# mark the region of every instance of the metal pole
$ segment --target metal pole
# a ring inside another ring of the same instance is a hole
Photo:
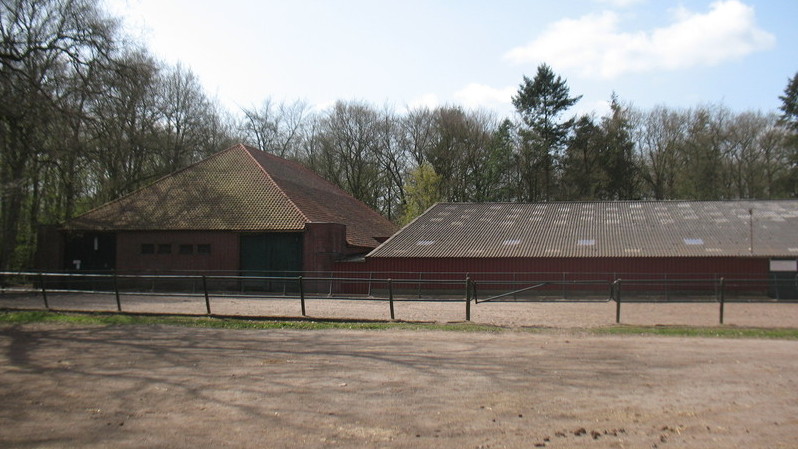
[[[394,302],[392,285],[392,281],[389,277],[388,282],[389,302],[390,312],[390,316],[391,320],[395,320]]]
[[[303,317],[306,316],[305,300],[304,289],[303,276],[299,276],[298,278],[299,286],[300,297],[301,307],[301,312]]]
[[[115,271],[114,270],[113,278],[113,282],[114,286],[116,303],[117,307],[117,311],[120,312],[122,311],[121,304],[120,295],[119,291],[117,275]]]
[[[49,310],[50,308],[48,302],[48,300],[45,286],[44,277],[42,273],[39,273],[40,286],[44,303],[46,309]]]
[[[206,306],[206,309],[207,315],[211,315],[211,310],[207,285],[207,280],[205,275],[203,275],[202,278],[203,288]]]
[[[720,324],[724,324],[724,320],[725,298],[725,282],[724,278],[720,278],[720,295],[719,300],[720,304],[719,319]]]
[[[470,293],[470,277],[467,276],[466,279],[466,300],[465,298],[466,304],[466,321],[470,321],[471,319],[471,314]]]
[[[620,324],[621,314],[621,279],[617,279],[615,282],[615,289],[616,311],[616,324]]]

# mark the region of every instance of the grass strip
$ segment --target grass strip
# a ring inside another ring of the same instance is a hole
[[[364,321],[316,320],[311,319],[279,320],[219,317],[196,317],[95,313],[90,314],[41,311],[0,311],[0,323],[21,324],[50,322],[71,324],[92,325],[156,325],[232,329],[289,329],[312,330],[337,329],[368,330],[395,330],[399,329],[474,332],[497,332],[504,329],[500,327],[463,322],[461,323],[427,323]]]
[[[511,329],[496,326],[463,322],[453,323],[430,323],[371,321],[317,320],[309,319],[254,319],[246,318],[119,314],[109,313],[74,313],[43,311],[20,311],[0,310],[0,324],[58,323],[84,325],[114,326],[119,325],[139,325],[152,326],[157,325],[228,329],[286,329],[309,330],[341,329],[356,330],[422,330],[468,332],[503,332]],[[687,326],[645,326],[617,325],[613,326],[592,328],[586,331],[598,335],[643,335],[704,338],[742,338],[798,340],[798,329],[786,328],[746,328],[731,326],[699,327]],[[542,332],[547,328],[524,328],[523,332]]]
[[[594,328],[590,330],[593,334],[610,335],[645,335],[687,337],[720,338],[745,338],[768,339],[798,339],[798,329],[786,328],[751,328],[728,326],[706,327],[680,326],[634,326],[621,325],[615,326]]]

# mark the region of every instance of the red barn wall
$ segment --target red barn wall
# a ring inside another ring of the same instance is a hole
[[[440,259],[410,258],[367,258],[364,263],[352,263],[340,262],[335,267],[340,271],[377,272],[393,273],[395,277],[401,277],[401,273],[444,273],[461,274],[472,273],[477,276],[482,273],[563,273],[599,275],[606,275],[617,278],[628,274],[642,279],[646,276],[676,275],[695,276],[699,275],[720,276],[744,275],[751,276],[767,277],[769,266],[769,258],[761,257],[744,258],[729,257],[679,258],[491,258],[470,259],[462,258]]]
[[[507,285],[492,283],[492,288],[514,290],[514,281],[554,281],[540,290],[555,290],[563,287],[557,282],[590,281],[599,281],[568,287],[573,290],[595,291],[607,289],[609,284],[618,279],[652,281],[644,283],[637,283],[633,288],[640,291],[685,290],[714,290],[718,278],[755,280],[759,282],[742,284],[735,287],[742,290],[748,287],[758,290],[766,288],[769,271],[769,258],[715,258],[711,257],[699,258],[539,258],[519,259],[503,258],[467,259],[377,258],[367,259],[363,262],[338,262],[335,268],[342,274],[347,271],[350,278],[401,279],[450,279],[456,282],[462,282],[468,274],[473,281],[509,281]],[[437,287],[430,283],[429,288],[448,289],[455,285],[441,284]],[[354,291],[360,288],[353,285],[350,289]]]
[[[149,232],[142,231],[138,232],[117,232],[117,272],[150,272],[183,270],[200,271],[237,271],[239,267],[239,234],[230,232],[196,231],[155,231]],[[157,254],[157,247],[161,244],[171,244],[171,254]],[[155,244],[156,254],[142,254],[142,247],[146,244]],[[197,254],[197,245],[210,245],[211,250],[210,254]],[[192,254],[179,254],[180,245],[193,245]]]
[[[346,243],[346,226],[342,224],[330,223],[306,223],[303,239],[303,268],[305,272],[323,272],[332,270],[335,260],[345,255]]]

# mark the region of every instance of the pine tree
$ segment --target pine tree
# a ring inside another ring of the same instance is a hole
[[[792,197],[798,197],[798,72],[789,80],[783,96],[778,97],[782,102],[780,109],[782,112],[780,119],[781,124],[788,130],[788,135],[786,144],[790,150],[790,173],[788,177],[788,188],[792,193]]]
[[[556,196],[555,188],[560,156],[574,122],[573,118],[560,122],[559,117],[582,97],[571,97],[565,80],[555,74],[547,64],[541,64],[534,79],[524,77],[517,94],[512,99],[513,104],[520,115],[524,125],[520,132],[522,140],[522,179],[526,191],[524,196],[526,200],[550,200]]]

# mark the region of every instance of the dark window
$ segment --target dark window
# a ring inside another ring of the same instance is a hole
[[[179,245],[179,254],[184,255],[189,255],[193,254],[193,245],[189,244],[183,244]]]
[[[197,254],[206,255],[210,255],[211,253],[211,245],[209,244],[198,244],[197,247]]]
[[[141,254],[154,254],[155,252],[155,245],[153,244],[142,244],[141,247]]]
[[[171,244],[158,244],[157,253],[160,254],[171,254],[172,250],[172,248]]]

